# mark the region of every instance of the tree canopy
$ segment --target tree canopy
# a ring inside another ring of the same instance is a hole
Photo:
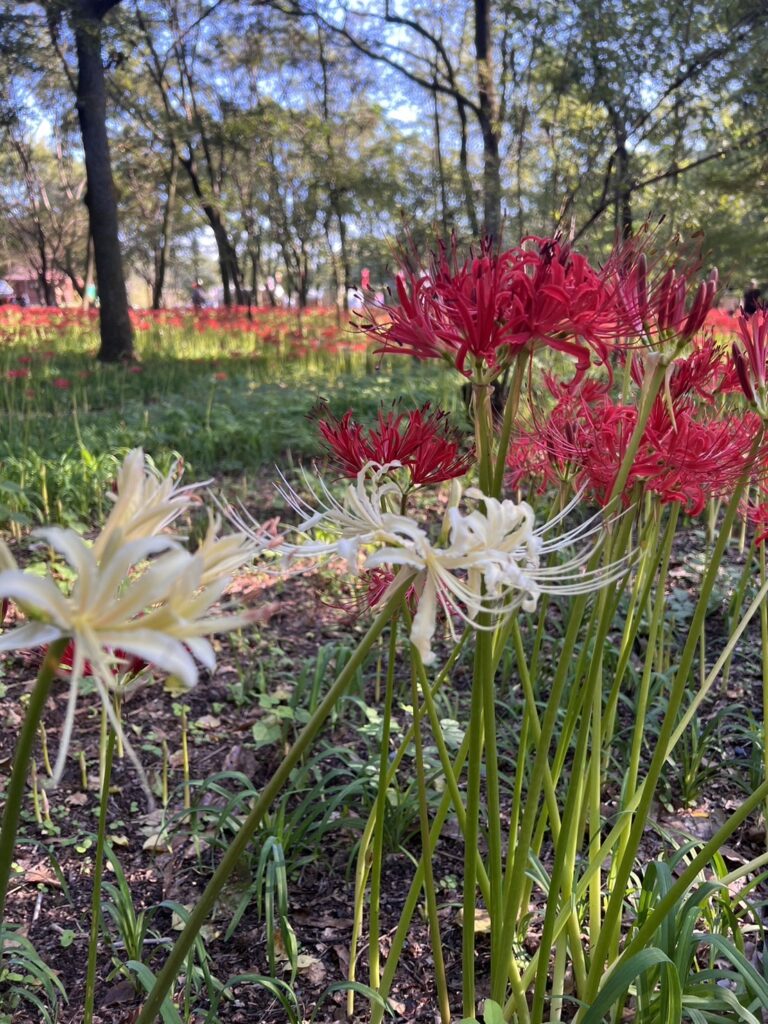
[[[116,349],[131,349],[119,311],[121,264],[146,283],[152,304],[160,305],[171,281],[178,296],[202,274],[228,304],[275,297],[264,285],[277,277],[298,303],[306,303],[318,288],[341,304],[367,266],[375,288],[385,281],[394,239],[406,232],[420,246],[453,232],[462,240],[502,234],[508,239],[560,230],[599,254],[618,235],[631,235],[646,218],[664,218],[669,232],[705,232],[709,255],[736,289],[768,277],[768,225],[760,199],[768,168],[768,32],[760,0],[709,0],[692,3],[605,0],[453,0],[434,6],[411,0],[168,0],[61,0],[52,4],[0,2],[0,70],[10,85],[0,109],[0,216],[3,220],[0,271],[23,259],[46,284],[51,269],[67,274],[81,294],[95,262],[102,307],[112,309]]]

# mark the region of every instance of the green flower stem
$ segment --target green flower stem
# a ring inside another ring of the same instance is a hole
[[[701,704],[708,694],[723,667],[730,661],[737,643],[747,626],[758,610],[763,608],[768,594],[768,581],[763,584],[736,627],[732,632],[724,649],[721,653],[698,691],[687,707],[670,739],[669,748],[671,752],[679,741]]]
[[[367,854],[377,819],[377,812],[375,806],[365,826],[361,839],[356,871],[355,898],[356,902],[352,937],[350,941],[350,972],[347,979],[353,981],[357,954],[357,943],[362,925],[363,905],[363,898],[369,865],[367,861]],[[431,697],[438,692],[450,674],[471,633],[471,628],[466,625],[462,634],[442,669],[437,676],[431,688],[425,684],[425,691]],[[384,779],[384,793],[388,789],[394,779],[401,762],[411,743],[413,736],[413,724],[406,731],[392,760],[387,764]],[[350,990],[347,997],[348,1015],[352,1016],[354,1012],[354,990]],[[411,622],[405,601],[403,607],[406,623]]]
[[[671,749],[669,745],[677,715],[684,696],[689,675],[698,644],[698,638],[707,610],[707,606],[747,481],[763,435],[762,429],[755,438],[743,472],[729,501],[711,557],[709,566],[702,583],[697,604],[675,677],[670,690],[667,708],[651,763],[644,783],[642,796],[632,825],[623,858],[617,867],[613,890],[606,909],[605,925],[594,951],[588,981],[588,988],[584,994],[587,1004],[593,1000],[600,985],[607,952],[614,940],[615,932],[621,928],[622,911],[626,888],[634,863],[634,859],[645,828],[646,821],[659,776]]]
[[[104,853],[111,777],[116,743],[116,734],[110,727],[102,764],[102,774],[97,839],[92,883],[91,918],[83,1016],[83,1024],[92,1024],[95,1002],[96,972],[101,914],[101,890],[104,866]]]
[[[569,659],[564,655],[559,661],[541,724],[541,732],[530,776],[524,809],[513,854],[510,848],[507,860],[507,876],[505,890],[504,925],[502,948],[511,948],[513,936],[525,889],[531,843],[539,814],[539,798],[549,757],[549,748],[556,724],[562,695],[569,669]],[[573,602],[563,643],[563,651],[573,651],[587,602],[587,595],[578,595]]]
[[[762,650],[762,695],[763,717],[763,747],[764,777],[768,782],[768,606],[764,600],[760,607],[760,615]],[[765,588],[766,580],[766,565],[765,542],[759,544],[759,556],[761,588]],[[768,804],[765,805],[764,816],[766,823],[766,835],[768,839]]]
[[[754,534],[749,549],[746,555],[743,569],[739,581],[729,605],[728,614],[728,621],[729,627],[740,617],[748,586],[753,576],[753,560],[755,553],[755,539]],[[730,675],[731,662],[729,661],[724,668],[723,677],[723,688],[726,689]]]
[[[609,765],[611,748],[619,699],[623,683],[641,623],[642,612],[647,606],[654,581],[657,577],[657,569],[659,562],[659,535],[661,523],[660,514],[652,515],[639,547],[642,553],[629,598],[629,606],[622,634],[619,657],[613,680],[605,706],[605,723],[603,739],[603,766],[606,771]],[[662,578],[666,578],[666,566],[661,573]],[[655,509],[658,514],[660,510],[657,504]]]
[[[586,979],[586,969],[581,941],[581,930],[578,914],[572,899],[572,878],[565,873],[563,877],[563,906],[573,904],[567,919],[574,975],[577,992],[581,989]],[[530,725],[534,747],[539,745],[541,733],[541,729],[535,704],[535,698],[529,672],[527,668],[519,623],[515,622],[513,636],[521,682],[526,704],[526,715],[525,722]],[[549,816],[553,845],[557,846],[560,836],[561,822],[557,797],[549,766],[546,763],[544,774],[544,793]],[[521,790],[524,773],[522,769],[523,758],[521,749],[519,756],[520,765],[517,772],[515,794],[517,803],[519,799],[518,784]],[[517,830],[514,814],[510,829],[510,849]]]
[[[493,439],[492,424],[492,408],[491,403],[492,385],[476,380],[472,383],[475,429],[475,438],[478,468],[478,479],[480,488],[485,494],[489,494],[492,486],[493,462],[492,443]]]
[[[379,993],[384,999],[388,997],[423,885],[424,871],[424,858],[432,856],[452,803],[451,793],[447,790],[442,797],[431,828],[428,849],[423,852],[410,886],[396,931],[393,937],[382,977]],[[531,1024],[523,982],[514,958],[510,964],[510,982],[512,990],[511,1002],[518,1017],[519,1024]],[[453,764],[453,773],[456,778],[461,774],[468,755],[470,737],[468,731],[460,746]],[[371,1024],[381,1024],[385,1009],[376,1003],[371,1010]]]
[[[589,885],[602,864],[609,856],[616,860],[614,850],[630,826],[632,815],[639,805],[647,780],[644,780],[625,801],[620,817],[603,842],[598,852],[587,863],[573,891],[573,902],[578,905],[584,899]],[[768,583],[757,595],[730,638],[726,647],[709,673],[703,690],[698,693],[687,709],[670,739],[668,750],[672,751],[690,723],[699,706],[711,688],[723,666],[731,656],[740,637],[768,595]],[[522,979],[524,987],[528,987],[540,958],[540,946],[527,967]],[[559,913],[554,931],[554,937],[558,938],[568,921],[568,907],[564,907]],[[764,859],[768,860],[767,853],[753,863],[756,870]],[[731,879],[729,875],[723,882],[729,885]],[[511,1000],[508,1005],[511,1013]]]
[[[601,810],[602,792],[603,707],[602,686],[598,685],[594,688],[592,698],[591,754],[588,766],[588,805],[587,809],[589,837],[588,857],[593,857],[601,843],[602,814]],[[589,922],[589,948],[594,948],[601,930],[602,892],[603,879],[601,868],[596,875],[588,890]],[[603,653],[596,653],[594,660],[598,664],[597,675],[601,680],[603,673]],[[598,651],[602,652],[602,644]],[[571,865],[575,872],[575,864]]]
[[[5,806],[0,827],[0,926],[4,921],[5,907],[22,804],[25,790],[30,759],[45,706],[61,657],[69,641],[67,637],[53,642],[49,647],[30,695],[28,706],[15,749],[12,769],[5,795]]]
[[[653,661],[653,653],[658,635],[664,624],[664,612],[667,601],[666,587],[667,573],[681,503],[676,502],[672,507],[665,532],[658,572],[648,574],[657,579],[656,592],[651,613],[643,671],[635,699],[635,724],[632,734],[629,763],[622,788],[622,812],[627,814],[627,798],[636,792],[645,728]],[[612,893],[615,882],[615,867],[622,862],[629,840],[628,830],[625,830],[618,845],[615,856],[611,858],[611,866],[608,878],[608,891]],[[618,942],[621,938],[620,934],[614,933],[611,951],[613,957],[618,956]]]
[[[528,353],[525,349],[518,353],[515,359],[513,373],[505,405],[502,423],[499,438],[490,496],[500,498],[501,494],[505,467],[512,429],[518,411],[522,384],[528,359]]]
[[[369,985],[376,990],[380,983],[380,960],[379,937],[381,885],[385,828],[385,818],[387,806],[387,778],[389,763],[390,728],[394,693],[395,666],[397,655],[397,614],[391,621],[386,680],[385,699],[382,722],[382,731],[379,766],[379,786],[377,794],[375,814],[376,828],[374,833],[371,870],[369,924]],[[353,970],[354,957],[350,957],[350,971]]]
[[[669,559],[680,507],[680,503],[674,503],[668,519],[662,546],[662,551],[658,576],[658,583],[649,626],[646,653],[642,675],[636,696],[635,711],[635,723],[633,731],[629,762],[622,789],[622,811],[626,811],[625,801],[628,794],[633,794],[636,790],[643,742],[645,738],[646,716],[649,698],[653,663],[653,652],[662,625],[666,599],[665,586]],[[620,863],[626,846],[627,836],[626,831],[618,847],[618,854],[613,860],[613,864]],[[609,891],[613,889],[613,881],[611,876]],[[656,573],[649,573],[650,578],[655,577]]]
[[[431,856],[425,856],[423,862],[424,890],[438,999],[441,1024],[450,1024],[451,1018],[450,1002],[448,993],[437,906]],[[415,771],[417,783],[421,840],[422,849],[430,851],[430,831],[427,786],[421,730],[421,710],[417,677],[417,663],[421,660],[417,649],[411,645],[411,682],[413,725],[414,729]]]
[[[568,947],[566,942],[562,939],[558,939],[556,944],[553,968],[550,1007],[550,1024],[560,1024],[562,1017],[564,982],[567,964],[567,955]]]
[[[452,804],[451,794],[447,791],[442,796],[431,828],[428,847],[423,850],[410,886],[390,948],[384,968],[378,993],[386,1000],[389,994],[411,923],[423,886],[425,860],[431,857]],[[454,774],[460,774],[466,760],[469,746],[469,734],[467,734],[461,744],[454,763]],[[378,1004],[374,1004],[371,1011],[371,1024],[381,1024],[385,1009]]]
[[[469,724],[468,774],[466,788],[466,823],[464,833],[463,913],[462,930],[462,987],[463,1015],[472,1019],[476,1014],[475,983],[475,920],[476,898],[476,853],[479,843],[479,829],[483,743],[483,718],[484,698],[482,674],[482,659],[480,644],[476,643]]]
[[[562,653],[555,673],[541,725],[541,738],[537,747],[514,857],[508,857],[505,887],[505,904],[503,945],[509,948],[520,908],[527,903],[532,883],[526,871],[531,849],[538,852],[546,830],[547,818],[545,813],[540,813],[539,796],[543,783],[545,771],[549,770],[549,749],[554,733],[571,664],[571,660],[566,652],[574,652],[588,600],[588,595],[580,595],[572,602],[562,647]],[[566,716],[554,755],[552,778],[555,785],[564,765],[571,737],[578,721],[580,708],[583,704],[583,694],[576,685],[586,669],[590,639],[597,624],[597,613],[593,610],[576,666]],[[626,551],[631,529],[631,520],[626,516],[621,520],[619,534],[613,544],[608,544],[606,557],[610,558],[611,550]],[[594,568],[602,552],[597,550],[587,568]],[[604,609],[610,605],[600,604]]]
[[[538,665],[542,647],[546,633],[546,625],[547,613],[552,600],[550,594],[544,594],[540,600],[537,624],[529,666],[531,678],[536,678],[538,673]]]
[[[479,631],[476,640],[479,656],[476,664],[479,670],[483,704],[483,729],[485,742],[486,795],[488,854],[488,871],[490,886],[490,898],[486,904],[491,923],[491,995],[498,1003],[503,1001],[506,989],[508,957],[501,946],[503,903],[503,862],[502,831],[495,703],[495,675],[493,663],[493,634],[487,631]]]
[[[751,813],[759,807],[768,797],[768,780],[766,780],[746,799],[690,861],[686,862],[686,866],[666,893],[654,907],[626,947],[618,961],[612,966],[611,971],[603,974],[600,981],[604,982],[608,976],[647,944],[669,912],[683,896],[702,870],[719,851]],[[584,1016],[581,1010],[577,1020]]]
[[[321,703],[294,742],[251,810],[224,854],[218,867],[198,900],[147,997],[135,1024],[153,1024],[170,989],[182,968],[200,930],[212,911],[218,897],[251,840],[253,834],[294,769],[309,748],[328,717],[350,684],[371,648],[392,617],[411,582],[410,575],[398,584]]]
[[[654,367],[651,376],[645,380],[641,396],[641,401],[635,426],[629,441],[609,497],[608,506],[623,493],[636,455],[656,398],[665,378],[666,365],[660,360]]]
[[[443,734],[437,710],[421,658],[417,656],[415,663],[425,707],[429,718],[431,731],[436,745],[447,788],[450,794],[460,831],[464,836],[466,825],[466,813],[457,778],[454,772]],[[490,901],[490,891],[489,880],[479,850],[476,853],[476,865],[478,884],[486,904]],[[406,619],[410,618],[406,609]]]
[[[576,873],[576,858],[584,817],[581,811],[586,792],[589,801],[589,778],[586,768],[593,733],[590,712],[602,695],[602,658],[597,654],[591,661],[588,675],[583,687],[582,716],[562,818],[563,824],[555,849],[555,859],[550,877],[548,894],[540,944],[545,950],[552,947],[558,908],[558,895],[571,886]],[[594,640],[594,651],[602,651],[612,620],[613,603],[606,588],[599,595],[597,619],[599,623]],[[543,957],[539,963],[531,1015],[534,1024],[543,1021],[544,1003],[548,978],[548,959]],[[592,756],[600,763],[601,751],[599,745],[592,748]],[[595,880],[599,883],[600,871]]]

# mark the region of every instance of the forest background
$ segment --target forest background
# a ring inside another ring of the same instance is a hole
[[[201,0],[57,0],[51,3],[1,2],[0,11],[0,276],[23,265],[36,275],[45,300],[54,303],[56,281],[88,301],[101,247],[102,322],[113,308],[123,275],[132,279],[131,302],[154,307],[190,301],[190,288],[198,278],[214,300],[237,305],[280,300],[281,287],[297,306],[320,298],[344,306],[367,268],[373,290],[391,278],[392,239],[407,232],[420,250],[454,231],[462,241],[503,233],[505,241],[561,230],[598,259],[618,234],[631,235],[645,218],[662,218],[669,234],[706,232],[705,260],[716,265],[733,295],[768,278],[768,220],[763,199],[768,171],[768,35],[761,0],[708,0],[702,3],[594,0],[440,3]],[[99,203],[111,173],[120,233],[99,209],[90,243],[87,204]],[[128,317],[114,318],[107,359],[130,351]],[[113,232],[108,246],[96,236]]]

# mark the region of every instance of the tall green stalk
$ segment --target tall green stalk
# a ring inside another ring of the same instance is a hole
[[[516,357],[504,411],[498,443],[490,496],[499,498],[501,493],[507,454],[513,426],[518,412],[522,385],[528,360],[528,354],[527,350],[521,350]]]
[[[387,780],[387,773],[389,762],[390,729],[394,690],[395,665],[397,654],[397,627],[398,619],[396,614],[391,621],[386,679],[385,701],[382,718],[382,732],[379,765],[379,783],[375,811],[376,826],[374,831],[371,870],[369,924],[369,982],[372,988],[377,989],[380,983],[380,969],[379,928],[382,872],[388,785]],[[353,965],[355,957],[350,957],[350,969]]]
[[[476,1012],[475,981],[475,920],[477,875],[476,870],[476,851],[479,845],[479,827],[481,796],[484,697],[482,677],[480,644],[475,649],[474,670],[468,731],[469,741],[466,793],[466,823],[464,837],[463,905],[462,944],[462,987],[463,1013],[465,1017],[474,1017]]]
[[[101,919],[101,889],[103,877],[107,819],[112,768],[116,744],[116,735],[114,730],[109,728],[102,769],[99,818],[92,884],[91,907],[91,918],[86,976],[83,1024],[92,1024],[95,1002],[96,972],[99,934]]]
[[[438,915],[431,856],[424,858],[424,893],[435,974],[441,1024],[450,1024],[451,1015]],[[422,849],[430,849],[430,830],[426,775],[421,730],[421,709],[417,679],[417,667],[420,657],[416,649],[412,647],[411,686],[413,723],[414,727],[414,756],[418,797],[421,840]]]
[[[762,439],[762,430],[754,440],[745,469],[729,501],[711,557],[710,563],[701,585],[698,601],[668,699],[667,709],[657,741],[653,757],[643,784],[643,790],[621,861],[617,866],[613,888],[605,914],[605,926],[595,947],[588,979],[588,986],[584,996],[587,1005],[593,1001],[602,981],[607,953],[616,940],[615,936],[621,926],[623,902],[636,853],[644,832],[648,813],[660,774],[670,751],[670,740],[684,695],[694,657],[697,650],[700,630],[706,614],[709,600],[752,465]],[[584,1015],[580,1011],[578,1020]]]
[[[62,656],[69,641],[67,637],[53,642],[49,647],[32,690],[15,749],[12,769],[5,795],[5,806],[0,827],[0,925],[4,923],[6,902],[21,811],[25,791],[30,759],[47,699]]]
[[[288,780],[293,770],[308,750],[323,725],[351,683],[369,651],[396,611],[411,582],[408,576],[394,588],[387,601],[321,703],[303,729],[267,784],[223,856],[217,869],[198,900],[147,997],[135,1024],[153,1024],[166,996],[182,968],[200,930],[212,911],[223,888],[245,851],[252,837],[274,800]]]

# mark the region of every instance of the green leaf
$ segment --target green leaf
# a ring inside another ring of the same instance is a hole
[[[483,1006],[483,1014],[484,1024],[505,1024],[504,1016],[502,1007],[496,1002],[490,999],[486,999]]]
[[[130,960],[124,965],[134,973],[144,989],[149,994],[153,988],[156,980],[152,971],[143,963],[134,960]],[[176,1008],[166,996],[160,1009],[160,1014],[164,1024],[183,1024],[181,1016]]]
[[[583,1024],[601,1024],[606,1014],[623,997],[635,980],[654,967],[659,966],[665,970],[669,987],[668,1021],[677,1021],[681,1019],[682,1007],[682,997],[679,979],[672,962],[662,950],[652,947],[634,955],[624,962],[619,962],[610,973],[607,980],[583,1019]]]

